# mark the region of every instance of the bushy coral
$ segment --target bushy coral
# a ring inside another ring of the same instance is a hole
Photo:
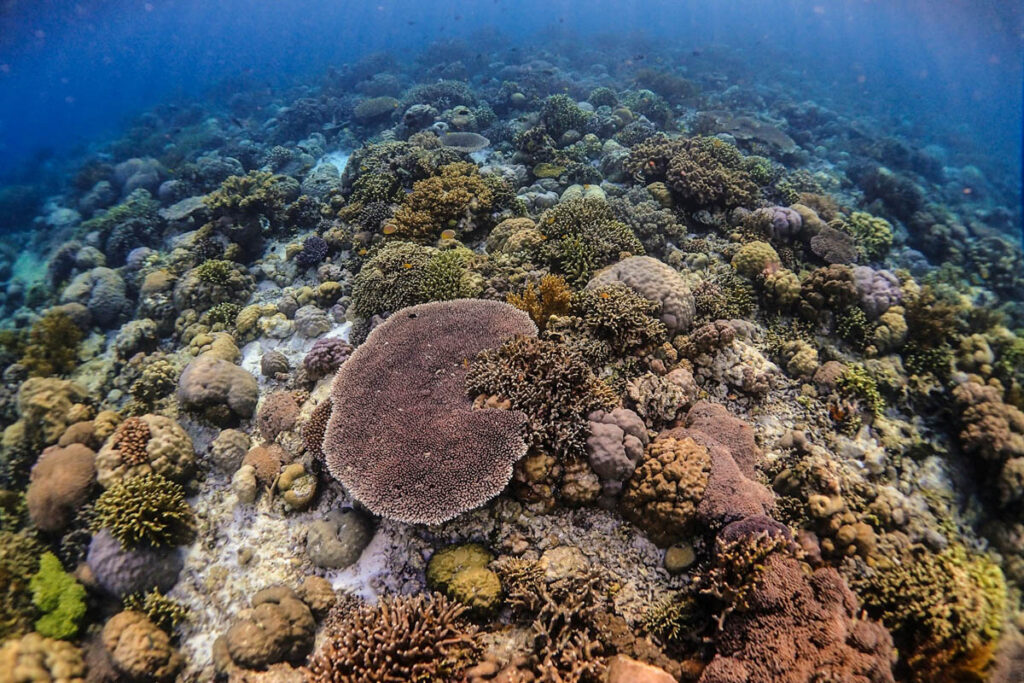
[[[126,548],[142,546],[165,547],[187,544],[193,536],[196,522],[193,510],[185,499],[184,488],[158,474],[146,474],[128,478],[111,486],[98,498],[93,507],[91,525],[95,531],[105,530]]]
[[[31,598],[30,579],[38,570],[40,556],[43,551],[43,545],[25,530],[17,533],[7,530],[0,530],[0,599],[0,640],[16,637],[31,630],[35,612]]]
[[[880,558],[864,575],[851,577],[851,584],[863,601],[868,613],[881,620],[891,631],[901,656],[901,663],[908,668],[911,680],[930,681],[942,676],[968,675],[981,672],[992,656],[994,645],[1003,627],[1007,598],[1005,580],[999,567],[988,556],[969,553],[961,544],[953,544],[937,554],[917,545],[900,553]]]
[[[342,617],[329,632],[323,645],[309,663],[310,683],[354,683],[361,680],[398,681],[457,680],[470,662],[469,658],[476,647],[476,629],[463,618],[465,607],[436,594],[407,597],[385,597],[375,605],[361,605]]]
[[[38,572],[32,576],[29,586],[33,596],[33,602],[42,615],[35,623],[37,632],[46,638],[63,639],[72,639],[78,632],[80,624],[86,612],[85,595],[85,588],[70,575],[66,573],[58,558],[50,552],[46,552],[40,558]]]
[[[206,205],[217,215],[224,215],[239,219],[254,219],[259,216],[263,216],[272,221],[279,221],[287,205],[298,197],[300,189],[298,182],[289,176],[276,175],[271,172],[254,170],[243,176],[231,176],[222,182],[218,189],[204,198]]]
[[[615,396],[608,387],[598,380],[586,362],[569,347],[556,341],[527,337],[518,337],[506,342],[498,349],[482,351],[471,363],[466,379],[466,389],[471,396],[483,395],[509,401],[513,409],[524,412],[529,422],[529,441],[533,446],[547,449],[566,457],[580,457],[584,455],[588,427],[587,415],[596,410],[609,408],[615,401]]]
[[[47,313],[34,324],[29,332],[27,345],[20,361],[32,375],[42,377],[70,373],[75,367],[78,360],[78,351],[83,335],[81,329],[65,314],[58,311],[52,311]]]
[[[399,237],[416,240],[435,240],[444,230],[454,230],[456,235],[468,233],[488,224],[503,181],[493,176],[482,176],[474,163],[458,162],[441,167],[438,174],[415,183],[411,192],[407,195],[393,217],[394,234]]]
[[[569,313],[573,294],[562,277],[551,275],[544,275],[537,286],[531,281],[522,292],[509,294],[507,298],[508,303],[528,313],[541,332],[543,332],[552,316],[562,316]]]
[[[755,278],[761,275],[766,275],[781,267],[781,261],[777,252],[769,243],[761,241],[752,241],[742,245],[733,257],[732,266],[737,272],[749,278]]]
[[[567,131],[572,130],[583,132],[588,117],[587,113],[580,109],[576,102],[570,96],[563,94],[550,95],[544,102],[540,114],[540,120],[553,138],[558,139]]]
[[[588,335],[606,345],[615,358],[626,358],[654,348],[665,341],[667,334],[665,326],[654,316],[661,310],[659,304],[642,296],[620,281],[588,289],[573,295],[572,312],[580,319],[580,328]]]
[[[858,249],[870,260],[879,260],[886,256],[893,243],[893,232],[892,225],[883,218],[874,216],[865,212],[853,212],[849,217],[846,222],[850,231],[856,240]]]
[[[139,612],[146,615],[151,622],[167,633],[172,633],[177,625],[188,619],[189,609],[177,601],[164,595],[159,590],[153,589],[144,593],[135,593],[126,597],[123,604],[124,609]]]
[[[570,284],[581,286],[599,269],[618,260],[623,255],[643,254],[643,246],[628,227],[615,219],[610,206],[600,198],[590,197],[564,201],[546,212],[541,218],[539,228],[547,239],[544,245],[544,253]]]
[[[633,147],[625,164],[626,170],[643,182],[664,181],[683,205],[695,208],[733,208],[739,206],[749,206],[755,203],[759,194],[758,187],[744,166],[742,155],[735,147],[715,137],[671,138],[658,134]]]

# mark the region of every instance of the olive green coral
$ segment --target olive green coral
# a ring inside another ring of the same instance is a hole
[[[664,342],[667,335],[665,326],[656,316],[660,309],[660,305],[645,298],[623,283],[613,283],[596,289],[587,289],[574,295],[572,308],[575,315],[579,317],[582,329],[589,335],[607,345],[615,356],[624,358],[646,349],[650,349]]]
[[[191,541],[195,527],[194,511],[185,499],[185,491],[180,485],[158,474],[145,474],[120,481],[109,487],[95,502],[92,512],[92,527],[94,531],[105,529],[126,548],[148,545],[158,547],[181,545]]]
[[[875,565],[863,575],[850,577],[851,585],[857,592],[869,614],[881,620],[891,631],[904,663],[911,669],[913,680],[930,681],[940,676],[981,671],[992,655],[992,648],[1002,629],[1007,605],[1007,587],[1001,570],[988,556],[970,553],[961,544],[952,544],[937,554],[917,545],[893,557],[880,556]]]
[[[547,239],[544,245],[544,254],[564,276],[566,280],[575,286],[583,286],[597,270],[618,260],[623,256],[644,254],[644,248],[630,228],[625,224],[615,219],[613,210],[604,200],[596,197],[586,197],[564,201],[550,209],[541,217],[539,228]]]
[[[449,546],[438,551],[432,557],[427,566],[426,575],[428,587],[443,593],[453,600],[467,606],[473,613],[480,614],[493,612],[500,604],[502,596],[502,587],[498,575],[486,567],[493,559],[493,555],[481,545],[474,543]]]
[[[28,344],[20,361],[33,376],[43,377],[68,373],[75,368],[78,358],[79,346],[83,336],[81,329],[65,314],[58,311],[50,311],[37,321],[31,328],[28,338]]]
[[[495,177],[481,175],[475,164],[459,162],[440,167],[439,174],[416,182],[396,212],[392,223],[395,235],[406,239],[421,240],[434,240],[445,230],[453,230],[458,234],[470,232],[489,223],[490,214],[503,181]]]
[[[18,636],[31,630],[31,626],[35,613],[29,588],[29,580],[38,570],[40,554],[44,548],[33,536],[25,532],[0,531],[0,640]]]
[[[765,275],[781,267],[781,261],[779,255],[769,243],[762,241],[752,241],[742,245],[733,257],[732,266],[737,272],[751,279],[761,275]]]
[[[857,241],[858,248],[869,260],[877,260],[885,257],[893,243],[893,234],[892,225],[883,218],[874,216],[865,212],[853,212],[846,221],[848,228]]]
[[[217,214],[237,217],[262,215],[268,218],[277,218],[287,205],[298,197],[300,190],[298,182],[289,176],[274,174],[270,172],[253,170],[244,176],[229,176],[218,189],[204,198],[206,205]]]
[[[144,594],[135,593],[126,597],[123,604],[123,609],[140,612],[146,615],[150,621],[167,633],[172,633],[177,625],[186,620],[189,612],[185,606],[161,593],[156,588]]]

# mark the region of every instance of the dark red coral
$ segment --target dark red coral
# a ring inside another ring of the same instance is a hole
[[[481,350],[496,347],[513,335],[536,335],[536,327],[525,312],[500,302],[466,299],[424,304],[400,310],[371,332],[367,339],[340,368],[332,386],[332,411],[323,445],[326,463],[332,475],[373,513],[408,523],[439,523],[484,503],[502,490],[511,478],[513,464],[526,453],[523,434],[527,416],[519,411],[493,409],[473,410],[473,400],[465,394],[465,378],[471,362]]]

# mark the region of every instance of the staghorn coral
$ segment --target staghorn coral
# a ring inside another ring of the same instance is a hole
[[[528,313],[540,332],[543,332],[552,316],[563,316],[569,313],[572,299],[572,294],[564,279],[558,276],[550,275],[544,275],[537,286],[530,282],[521,294],[510,293],[506,299],[508,303]]]
[[[584,197],[561,202],[544,213],[539,221],[539,229],[546,238],[542,247],[543,254],[571,285],[581,286],[589,280],[592,274],[601,268],[619,260],[622,254],[632,255],[643,253],[643,246],[627,225],[616,220],[610,206],[602,199],[595,197]]]
[[[218,189],[204,197],[204,203],[217,216],[225,216],[242,220],[254,220],[261,215],[274,222],[281,221],[286,206],[299,196],[300,188],[298,182],[289,176],[277,175],[267,171],[258,171],[254,170],[243,176],[231,176],[224,180]]]
[[[219,304],[230,303],[244,305],[254,288],[255,284],[253,279],[246,269],[239,264],[225,260],[207,260],[186,272],[174,285],[173,300],[176,310],[181,312],[191,308],[200,313],[210,310]]]
[[[177,626],[187,620],[189,613],[189,609],[175,600],[155,589],[142,593],[135,593],[126,597],[123,602],[124,610],[143,613],[150,621],[168,634],[172,634]]]
[[[438,523],[478,506],[499,493],[511,477],[513,465],[526,451],[520,432],[526,417],[517,410],[473,410],[472,401],[465,393],[470,364],[476,354],[516,334],[533,335],[537,330],[526,314],[506,304],[480,300],[461,300],[426,304],[403,309],[376,328],[339,370],[332,386],[332,411],[322,449],[331,474],[374,513],[412,523]]]
[[[390,681],[423,681],[458,680],[477,644],[476,629],[462,618],[465,607],[436,594],[430,595],[384,597],[377,605],[362,605],[350,611],[333,625],[324,642],[309,664],[308,672],[310,683],[386,683]]]
[[[616,399],[607,387],[597,379],[585,361],[569,347],[556,341],[520,336],[506,342],[498,349],[484,350],[472,360],[466,378],[465,386],[470,395],[495,396],[510,403],[512,409],[524,413],[528,421],[530,446],[548,449],[561,456],[574,458],[583,457],[588,426],[587,416],[595,410],[611,408]]]
[[[151,473],[127,478],[112,485],[97,500],[93,506],[91,524],[94,531],[105,530],[124,547],[129,549],[140,546],[165,547],[180,545],[190,542],[195,529],[195,518],[191,506],[186,502],[183,487],[157,474]]]

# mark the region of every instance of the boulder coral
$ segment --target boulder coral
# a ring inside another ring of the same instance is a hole
[[[316,626],[312,612],[293,590],[285,586],[273,586],[259,591],[252,597],[251,608],[242,610],[224,635],[215,642],[213,646],[218,669],[230,671],[231,667],[239,667],[243,669],[264,669],[279,662],[301,663],[313,647],[313,637]]]
[[[54,532],[65,528],[72,522],[80,507],[88,501],[91,489],[96,479],[95,452],[83,445],[75,443],[65,447],[53,446],[43,451],[31,472],[29,486],[26,492],[26,504],[30,518],[35,526],[43,531]]]
[[[500,493],[512,476],[512,465],[526,452],[526,445],[520,433],[527,417],[516,410],[474,410],[472,399],[465,394],[465,380],[471,359],[484,349],[495,347],[514,335],[536,335],[536,328],[526,313],[505,304],[480,300],[460,300],[419,305],[399,311],[375,329],[339,370],[331,389],[332,410],[322,447],[329,472],[373,513],[411,523],[439,523],[478,506]]]
[[[176,420],[160,415],[146,414],[141,416],[128,418],[118,426],[96,455],[97,480],[105,488],[131,477],[154,473],[178,482],[185,482],[191,478],[196,466],[196,455],[191,438]]]
[[[102,642],[110,662],[116,671],[127,680],[143,680],[161,683],[172,681],[184,665],[184,658],[172,644],[169,636],[140,612],[126,610],[115,615],[105,624],[102,633]]]
[[[252,416],[256,406],[258,395],[258,385],[255,378],[247,371],[228,361],[214,357],[200,356],[187,365],[179,378],[177,396],[183,407],[196,412],[205,419],[215,424],[227,426]]]
[[[695,305],[694,298],[685,281],[677,271],[657,259],[646,256],[632,256],[597,272],[587,285],[587,289],[598,289],[617,282],[622,283],[645,298],[660,305],[657,316],[665,326],[670,337],[688,331],[695,319]]]

